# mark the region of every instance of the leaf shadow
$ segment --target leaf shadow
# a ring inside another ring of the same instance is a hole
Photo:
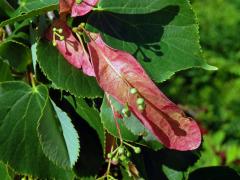
[[[118,40],[124,41],[128,43],[133,43],[137,46],[136,51],[132,54],[137,57],[138,55],[142,56],[145,62],[150,62],[151,58],[145,53],[144,48],[158,56],[162,56],[163,53],[159,44],[163,36],[164,32],[164,27],[172,22],[177,15],[178,15],[180,10],[179,6],[175,6],[171,5],[164,8],[158,11],[153,12],[148,14],[119,14],[110,12],[102,11],[94,12],[89,18],[88,23],[92,26],[105,34],[109,35]],[[119,48],[113,43],[113,48]]]
[[[147,179],[168,179],[162,168],[162,166],[166,166],[174,171],[179,172],[186,172],[188,168],[195,164],[200,157],[200,155],[201,147],[193,151],[180,151],[172,150],[164,148],[158,151],[154,151],[148,148],[143,148],[142,146],[142,153],[139,155],[134,155],[133,153],[133,161],[139,169],[140,170],[140,174],[144,176]]]

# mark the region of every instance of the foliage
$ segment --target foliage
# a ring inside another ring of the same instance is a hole
[[[222,153],[226,154],[226,163],[235,167],[233,162],[238,158],[238,147],[237,139],[239,135],[237,119],[239,113],[236,108],[239,103],[234,95],[239,91],[240,83],[237,67],[239,45],[230,48],[231,43],[236,41],[234,31],[230,32],[223,28],[239,28],[238,6],[232,3],[226,3],[226,7],[220,10],[234,17],[230,20],[221,13],[214,18],[224,19],[211,29],[203,25],[217,20],[204,17],[208,9],[198,15],[202,18],[201,31],[206,56],[212,64],[224,69],[217,72],[205,71],[217,69],[213,66],[207,64],[203,57],[199,42],[198,26],[191,4],[186,0],[154,0],[150,2],[145,0],[75,0],[20,0],[2,1],[0,3],[0,171],[0,179],[98,179],[189,179],[205,177],[200,172],[208,172],[210,178],[222,176],[217,170],[223,170],[223,176],[230,174],[233,178],[240,177],[233,169],[221,167],[211,168],[201,168],[207,166],[222,165],[222,160],[218,155]],[[202,140],[197,122],[183,114],[183,109],[196,119],[202,119],[209,132],[205,137],[202,154],[199,146]],[[172,102],[159,90],[158,86],[163,88],[168,95],[178,102],[188,106],[178,106]],[[212,12],[216,4],[221,7],[222,0],[214,2],[205,0]],[[220,32],[227,40],[221,41],[219,36],[215,34],[217,27],[221,27]],[[199,10],[201,2],[195,1],[194,6]],[[205,38],[204,33],[208,33],[212,41]],[[199,68],[183,72],[177,72],[191,68]],[[215,101],[217,96],[225,97]],[[211,86],[201,86],[210,82]],[[226,95],[226,89],[232,92]],[[223,90],[222,84],[227,81]],[[226,64],[227,58],[232,60]],[[175,73],[179,75],[172,78]]]
[[[197,11],[200,23],[200,29],[201,41],[204,52],[204,56],[208,59],[210,63],[218,67],[220,70],[213,72],[208,72],[200,70],[192,70],[179,73],[168,82],[162,85],[166,93],[182,105],[187,112],[197,119],[201,120],[200,123],[203,127],[205,132],[202,155],[195,168],[208,166],[227,165],[239,171],[239,153],[235,153],[240,149],[239,136],[239,132],[240,128],[239,123],[239,101],[238,94],[240,87],[240,78],[239,74],[240,60],[239,52],[240,46],[239,41],[238,30],[240,27],[240,16],[239,11],[240,5],[239,1],[225,1],[219,0],[215,1],[207,0],[202,1],[198,0],[194,0],[193,5]],[[185,97],[183,100],[181,97]]]

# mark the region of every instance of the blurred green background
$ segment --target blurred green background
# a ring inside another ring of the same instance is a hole
[[[200,125],[204,132],[204,140],[202,148],[201,157],[195,165],[192,170],[196,168],[219,165],[227,165],[240,172],[240,0],[191,0],[200,24],[200,29],[201,43],[205,59],[212,65],[218,67],[219,71],[208,71],[197,69],[188,70],[176,74],[174,78],[164,83],[161,88],[174,102],[178,102],[186,112],[199,121]]]

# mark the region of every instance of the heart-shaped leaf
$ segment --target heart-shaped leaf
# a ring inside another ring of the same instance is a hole
[[[46,157],[38,140],[37,127],[38,120],[40,119],[48,101],[48,91],[46,87],[42,85],[32,88],[26,84],[22,82],[4,82],[0,84],[0,154],[0,158],[4,163],[8,164],[17,172],[23,174],[29,174],[35,177],[44,178],[70,179],[74,176],[71,171],[66,171],[56,166],[50,161]]]
[[[153,80],[157,82],[162,82],[172,76],[175,72],[189,68],[195,67],[199,67],[207,69],[215,69],[206,63],[202,57],[199,41],[198,27],[195,16],[189,3],[185,0],[153,0],[149,1],[143,0],[122,0],[108,1],[102,0],[99,4],[100,10],[90,14],[86,28],[91,31],[101,32],[107,44],[113,47],[133,54],[138,60]]]

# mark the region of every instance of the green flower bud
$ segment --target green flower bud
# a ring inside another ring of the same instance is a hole
[[[139,111],[143,111],[145,109],[145,105],[144,104],[142,105],[138,105],[138,107],[137,107]]]
[[[60,40],[63,41],[65,39],[64,36],[60,36]]]
[[[117,157],[113,157],[112,161],[114,164],[118,164],[118,158]]]
[[[121,155],[119,159],[122,161],[125,161],[127,159],[125,155]]]
[[[131,94],[136,94],[137,93],[137,89],[135,88],[131,88],[130,91]]]
[[[129,151],[127,151],[126,156],[129,157],[131,156],[131,152]]]
[[[130,117],[131,113],[128,108],[126,108],[126,107],[122,109],[122,113],[124,116],[125,117]]]
[[[111,159],[113,155],[111,154],[113,153],[108,153],[107,156],[108,159]]]
[[[76,0],[75,2],[78,4],[79,4],[83,1],[81,0]]]
[[[142,98],[137,98],[136,102],[138,106],[139,105],[143,105],[145,100]]]
[[[76,33],[78,32],[78,28],[77,27],[73,27],[72,30],[75,34]]]
[[[54,26],[53,31],[54,32],[58,31],[57,30]]]
[[[57,44],[55,40],[53,43],[52,41],[53,46],[56,46]]]
[[[63,29],[61,28],[59,28],[58,31],[58,33],[61,33],[59,34],[63,33]]]
[[[124,146],[123,148],[122,146],[118,148],[118,152],[119,154],[123,154],[124,152]]]
[[[134,150],[135,153],[137,154],[141,153],[141,148],[137,147],[135,147]]]

